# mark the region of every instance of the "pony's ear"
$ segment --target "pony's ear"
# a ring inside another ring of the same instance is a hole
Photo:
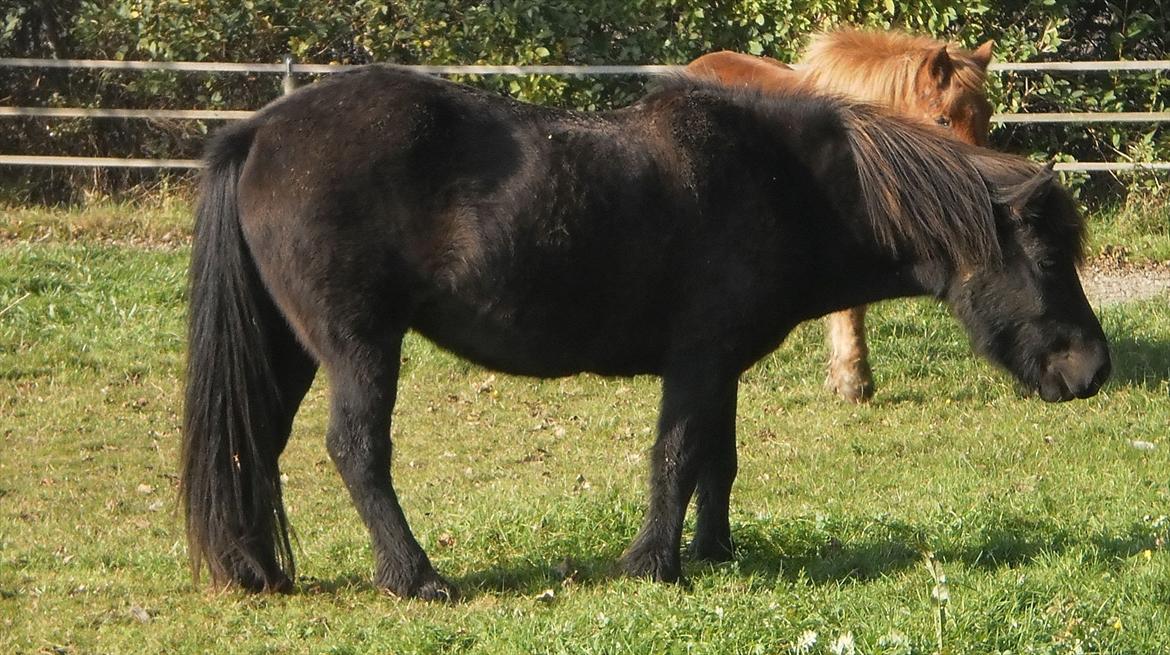
[[[1056,182],[1056,176],[1054,170],[1054,162],[1050,161],[1027,180],[1013,186],[1002,189],[999,199],[1012,217],[1021,221],[1031,214],[1030,208],[1044,201],[1053,188]]]
[[[994,40],[988,40],[979,46],[972,53],[971,60],[978,66],[985,71],[990,63],[992,58],[994,45]]]
[[[931,78],[940,88],[948,85],[950,81],[951,76],[954,71],[954,65],[945,45],[943,45],[929,55],[927,61],[927,69]]]

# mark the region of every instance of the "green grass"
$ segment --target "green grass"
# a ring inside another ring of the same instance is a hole
[[[0,205],[0,240],[10,242],[19,240],[35,242],[54,241],[72,241],[162,246],[174,246],[189,241],[192,229],[192,205],[184,193],[158,198],[125,202],[101,201],[79,208],[60,207],[54,208]]]
[[[191,214],[190,189],[179,193],[124,202],[100,201],[82,208],[54,208],[5,206],[0,203],[0,241],[70,241],[114,243],[123,245],[174,246],[187,242],[191,232]],[[1090,257],[1102,255],[1135,263],[1170,262],[1170,196],[1162,186],[1134,187],[1123,202],[1083,209],[1089,226],[1088,253]]]
[[[458,584],[467,598],[455,606],[429,605],[380,595],[371,586],[368,538],[324,450],[327,380],[318,380],[299,416],[293,439],[282,461],[301,577],[292,596],[255,596],[218,592],[191,582],[175,497],[183,338],[185,245],[138,247],[133,227],[44,232],[44,223],[70,221],[27,214],[20,235],[0,242],[0,653],[353,652],[787,653],[816,634],[810,653],[827,653],[846,634],[862,653],[930,653],[937,649],[934,579],[923,555],[930,551],[946,575],[949,595],[942,635],[947,653],[1163,653],[1170,627],[1170,555],[1163,546],[1170,528],[1170,316],[1164,299],[1107,309],[1101,317],[1114,346],[1115,378],[1096,398],[1057,406],[1018,396],[1008,377],[973,357],[960,330],[941,307],[926,301],[887,302],[871,312],[871,336],[879,388],[874,404],[861,407],[836,402],[821,387],[825,354],[819,325],[804,326],[742,379],[739,408],[740,471],[731,515],[740,557],[727,565],[686,564],[687,586],[663,585],[616,576],[612,566],[641,520],[658,389],[656,380],[582,377],[543,381],[497,375],[455,359],[417,338],[408,339],[395,424],[397,486],[414,530],[440,570]],[[1156,444],[1152,451],[1133,447],[1134,440]],[[142,229],[162,229],[147,216]]]
[[[1088,214],[1090,219],[1090,233],[1089,248],[1091,253],[1140,262],[1170,262],[1170,190],[1164,185],[1132,190],[1124,202],[1117,206]]]

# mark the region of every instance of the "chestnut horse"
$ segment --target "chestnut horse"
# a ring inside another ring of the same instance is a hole
[[[821,94],[745,91],[679,76],[627,108],[604,113],[541,107],[394,67],[372,66],[318,81],[221,130],[207,148],[190,268],[187,377],[180,485],[191,562],[218,581],[253,590],[288,590],[293,582],[293,557],[278,460],[289,439],[294,415],[320,366],[329,373],[331,404],[325,445],[373,541],[375,585],[401,596],[449,599],[456,589],[438,574],[410,529],[391,480],[392,424],[405,333],[410,330],[473,362],[509,373],[540,377],[654,374],[663,379],[657,438],[651,454],[649,500],[642,528],[621,559],[627,573],[670,582],[681,575],[680,545],[687,506],[696,498],[694,555],[715,561],[733,556],[728,503],[737,468],[735,429],[738,379],[802,321],[845,307],[899,296],[931,295],[947,303],[978,351],[1052,403],[1095,394],[1110,373],[1109,345],[1076,274],[1085,222],[1050,170],[1021,158],[969,146],[881,109]]]
[[[795,70],[778,60],[725,51],[705,55],[688,64],[686,73],[730,85],[774,91],[802,85],[888,106],[907,116],[914,117],[948,128],[957,139],[976,145],[985,145],[991,109],[984,92],[986,71],[992,55],[993,42],[987,41],[972,52],[933,39],[899,32],[878,32],[847,29],[815,35],[803,55],[801,69]],[[849,401],[866,401],[873,395],[873,383],[864,328],[864,305],[831,314],[826,318],[831,352],[827,385]]]

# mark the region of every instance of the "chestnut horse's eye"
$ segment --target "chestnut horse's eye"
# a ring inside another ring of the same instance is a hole
[[[935,123],[941,126],[949,128],[951,125],[951,119],[946,116],[939,116],[935,118]]]

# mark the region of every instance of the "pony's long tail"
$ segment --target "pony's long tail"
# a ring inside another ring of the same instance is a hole
[[[294,566],[287,519],[284,511],[277,459],[288,435],[278,435],[282,421],[280,394],[270,358],[272,342],[289,329],[264,288],[241,232],[236,187],[256,129],[244,121],[222,131],[207,149],[189,276],[188,349],[180,487],[192,573],[197,581],[205,563],[215,584],[237,584],[252,591],[283,591],[291,588]]]

